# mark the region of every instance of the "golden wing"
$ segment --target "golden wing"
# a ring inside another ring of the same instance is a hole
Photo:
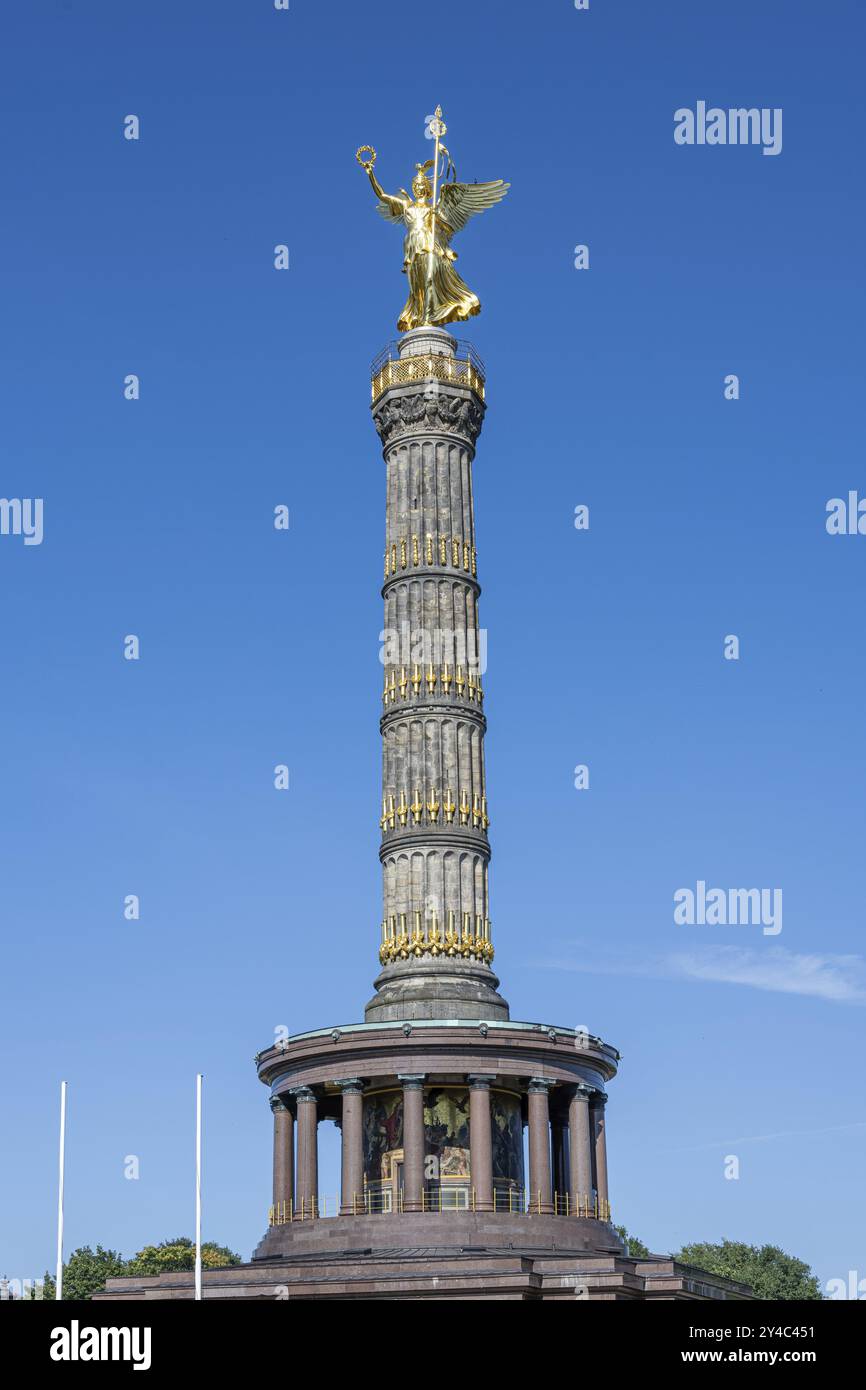
[[[461,183],[446,183],[442,189],[437,214],[454,232],[461,230],[471,217],[493,206],[503,199],[511,185],[501,180],[489,181],[491,182],[469,184]]]
[[[406,204],[401,197],[386,194],[376,202],[376,210],[384,220],[393,223],[402,223]]]

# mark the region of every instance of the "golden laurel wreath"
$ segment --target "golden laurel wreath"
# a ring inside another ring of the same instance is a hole
[[[368,172],[374,167],[377,155],[375,149],[369,145],[362,145],[356,152],[356,159],[361,166]],[[369,154],[370,158],[366,160],[361,156],[367,151]]]

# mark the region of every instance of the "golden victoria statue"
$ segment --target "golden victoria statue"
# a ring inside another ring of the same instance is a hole
[[[378,198],[377,210],[386,221],[405,225],[403,270],[409,278],[409,295],[396,325],[400,331],[466,319],[480,312],[480,302],[452,266],[457,257],[450,245],[453,235],[465,226],[470,217],[498,203],[511,185],[501,180],[469,184],[459,183],[447,149],[440,143],[446,129],[439,106],[427,129],[435,139],[435,158],[416,165],[411,195],[402,188],[396,196],[385,193],[374,173],[376,151],[370,146],[362,146],[356,154]],[[431,187],[428,170],[432,170],[433,182]],[[441,190],[436,194],[441,176]]]

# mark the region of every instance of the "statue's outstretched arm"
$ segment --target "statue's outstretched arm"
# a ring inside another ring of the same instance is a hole
[[[384,219],[390,222],[402,222],[407,203],[406,199],[399,195],[390,195],[384,190],[376,177],[372,167],[368,167],[366,171],[372,187],[378,199],[377,210]]]
[[[378,198],[384,201],[389,201],[389,195],[386,194],[375,175],[374,169],[371,165],[366,171],[372,187]]]

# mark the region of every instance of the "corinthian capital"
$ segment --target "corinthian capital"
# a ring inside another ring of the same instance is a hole
[[[484,407],[474,396],[452,392],[438,387],[427,387],[401,395],[391,392],[376,407],[373,415],[374,423],[384,446],[403,436],[422,434],[426,432],[453,434],[474,447],[483,423]]]

